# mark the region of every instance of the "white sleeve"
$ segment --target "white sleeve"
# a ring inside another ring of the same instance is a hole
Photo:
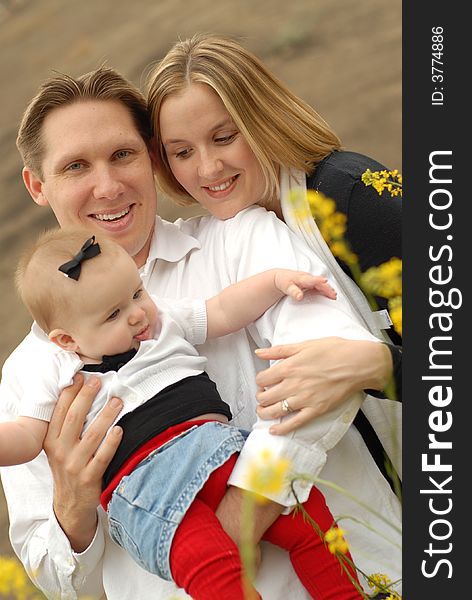
[[[13,548],[35,585],[43,591],[47,598],[74,600],[82,596],[100,598],[103,593],[101,570],[104,547],[104,533],[100,522],[95,537],[87,550],[80,554],[74,553],[67,538],[56,519],[52,507],[52,497],[53,483],[46,456],[43,451],[35,460],[23,465],[1,468],[2,483],[8,507],[10,526],[10,540]]]
[[[260,455],[262,449],[269,449],[274,457],[284,457],[290,460],[292,473],[319,474],[327,459],[327,452],[336,445],[349,428],[362,402],[364,394],[358,393],[334,410],[320,417],[303,427],[285,436],[274,436],[269,434],[268,429],[273,422],[258,419],[244,446],[229,482],[238,487],[247,488],[246,479],[249,465]],[[269,218],[266,214],[263,218],[251,211],[239,215],[232,226],[227,245],[229,255],[233,254],[232,262],[234,272],[232,276],[237,281],[266,269],[275,268],[289,268],[326,276],[334,286],[328,269],[315,254],[272,214]],[[333,301],[315,294],[299,303],[287,297],[270,309],[248,329],[256,344],[263,346],[296,342],[330,336],[336,336],[352,339],[378,340],[360,324],[340,290],[338,290],[338,299]],[[287,506],[295,503],[289,487],[269,497],[273,500]],[[307,498],[310,490],[301,486],[297,488],[298,497],[303,503]]]
[[[23,465],[4,467],[0,470],[3,487],[8,507],[10,527],[10,540],[13,548],[35,585],[41,589],[48,598],[74,600],[80,596],[88,595],[98,599],[103,593],[101,571],[101,561],[104,550],[104,536],[101,524],[97,529],[94,539],[86,551],[80,554],[74,553],[66,536],[57,522],[53,510],[53,481],[46,455],[42,451],[36,459]],[[21,395],[24,388],[20,383],[28,377],[24,372],[25,341],[8,360],[7,368],[3,373],[5,379],[0,386],[0,420],[11,420],[20,413]]]
[[[207,322],[206,301],[202,299],[183,298],[178,300],[174,299],[159,298],[151,296],[158,308],[164,310],[182,329],[185,338],[191,345],[199,345],[205,343],[207,336]]]
[[[2,405],[3,409],[12,411],[13,417],[24,416],[50,421],[60,392],[63,388],[72,383],[72,377],[79,369],[82,363],[77,355],[71,352],[59,351],[52,342],[41,340],[31,332],[6,360],[2,369]]]

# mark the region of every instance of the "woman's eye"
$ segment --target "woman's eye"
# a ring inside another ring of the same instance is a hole
[[[120,311],[118,310],[120,309],[117,309],[111,313],[107,318],[107,321],[110,321],[116,319],[118,316]]]
[[[229,143],[234,140],[235,136],[236,138],[237,133],[233,133],[233,134],[221,136],[215,138],[215,142],[220,143]]]

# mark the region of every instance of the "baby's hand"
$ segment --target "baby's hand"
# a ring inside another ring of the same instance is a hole
[[[286,295],[291,297],[298,301],[303,299],[305,290],[315,291],[331,299],[336,299],[337,295],[336,291],[329,285],[325,277],[313,275],[306,272],[296,271],[284,269],[277,269],[274,280],[277,288]]]

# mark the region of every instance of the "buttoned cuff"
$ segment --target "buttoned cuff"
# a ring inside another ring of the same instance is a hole
[[[56,567],[58,577],[60,581],[62,597],[69,598],[77,598],[76,590],[81,588],[84,584],[86,579],[96,568],[103,555],[105,548],[105,542],[102,522],[98,518],[97,528],[94,536],[89,546],[82,552],[78,553],[74,552],[67,537],[58,522],[54,512],[49,520],[49,550],[50,556]]]
[[[296,480],[293,485],[296,495],[296,499],[292,491],[290,480],[299,475],[317,477],[327,461],[327,452],[336,445],[349,428],[364,398],[363,394],[357,393],[344,403],[331,411],[312,420],[305,425],[284,436],[271,435],[268,430],[271,425],[279,422],[258,419],[245,443],[238,460],[229,479],[231,485],[259,493],[284,506],[289,507],[307,500],[313,484],[303,480]],[[279,491],[262,490],[252,489],[249,480],[249,475],[260,463],[262,453],[269,453],[271,461],[289,460],[289,468],[286,481]]]
[[[302,473],[312,475],[318,474],[324,466],[327,457],[326,452],[315,445],[307,445],[295,441],[287,436],[276,436],[269,434],[267,428],[258,428],[256,423],[255,428],[248,437],[228,481],[229,484],[249,491],[254,491],[287,508],[282,512],[286,515],[297,502],[291,488],[290,480],[294,475]],[[270,453],[271,461],[288,460],[290,465],[285,484],[276,492],[260,489],[255,490],[250,488],[249,475],[259,462],[262,452]],[[302,503],[307,500],[312,486],[308,481],[294,481],[294,487],[298,500]]]

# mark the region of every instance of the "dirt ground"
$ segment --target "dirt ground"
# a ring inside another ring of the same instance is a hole
[[[236,36],[298,94],[312,105],[336,130],[346,148],[368,154],[391,168],[401,168],[401,0],[212,0],[133,0],[83,0],[77,4],[64,0],[0,0],[0,79],[2,86],[0,105],[0,147],[3,155],[0,164],[0,281],[2,296],[0,307],[1,336],[0,341],[0,365],[29,330],[30,319],[17,298],[12,283],[12,275],[18,252],[42,229],[55,223],[48,209],[37,207],[30,199],[21,181],[21,162],[15,146],[15,137],[22,112],[41,81],[51,75],[52,69],[74,75],[81,74],[105,62],[119,70],[136,84],[141,85],[146,66],[163,56],[174,40],[199,32],[212,32]],[[11,554],[6,511],[0,487],[0,554]],[[167,219],[194,214],[175,207],[161,198],[159,213]]]

